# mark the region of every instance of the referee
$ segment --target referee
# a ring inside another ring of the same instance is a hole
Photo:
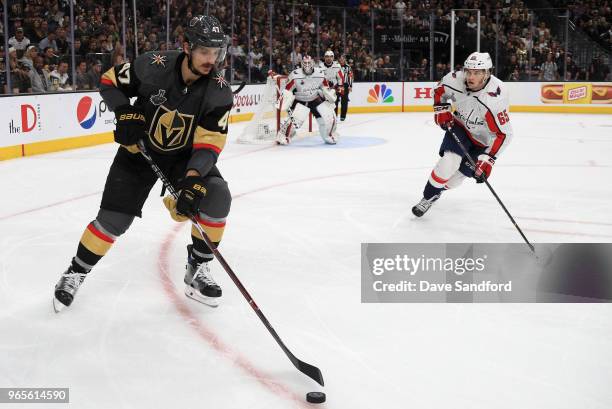
[[[339,62],[344,78],[344,87],[343,91],[339,97],[336,102],[336,116],[338,113],[338,102],[340,102],[341,109],[340,112],[340,120],[344,121],[346,118],[348,107],[349,97],[349,93],[352,92],[353,76],[353,72],[350,64],[352,64],[353,60],[350,60],[348,65],[344,55],[339,56]]]

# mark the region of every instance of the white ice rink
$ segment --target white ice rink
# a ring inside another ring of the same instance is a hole
[[[83,229],[97,213],[105,178],[117,146],[108,145],[0,162],[0,387],[70,387],[71,408],[200,408],[229,409],[255,408],[404,409],[608,409],[612,407],[612,306],[601,304],[360,304],[360,242],[521,242],[519,235],[484,185],[468,181],[457,190],[446,192],[426,216],[417,220],[409,210],[420,198],[443,135],[427,113],[352,115],[340,128],[342,138],[338,146],[323,146],[316,136],[287,147],[228,144],[218,164],[235,197],[221,251],[290,349],[301,359],[321,368],[327,385],[323,389],[295,370],[218,264],[214,263],[213,274],[224,290],[221,307],[212,309],[185,298],[182,283],[189,228],[171,221],[159,197],[160,184],[153,189],[143,213],[87,278],[72,307],[58,316],[52,312],[52,289],[74,254]],[[604,115],[516,114],[512,116],[515,138],[493,169],[491,182],[530,240],[537,242],[612,242],[612,116]],[[318,406],[305,403],[304,395],[313,389],[326,391],[328,403]],[[0,408],[65,407],[69,405],[0,404]],[[229,125],[232,142],[245,124]]]

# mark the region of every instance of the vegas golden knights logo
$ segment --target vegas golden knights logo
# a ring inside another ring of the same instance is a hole
[[[163,105],[158,107],[153,120],[149,133],[151,142],[154,146],[163,151],[172,151],[182,149],[187,143],[191,133],[194,120],[194,115],[185,114],[181,113],[176,110],[170,110]]]

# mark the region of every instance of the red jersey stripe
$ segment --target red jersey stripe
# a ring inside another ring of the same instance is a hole
[[[194,144],[193,147],[194,150],[207,149],[211,150],[218,154],[220,153],[222,149],[214,145],[210,144]]]

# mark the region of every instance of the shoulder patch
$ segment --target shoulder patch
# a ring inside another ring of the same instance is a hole
[[[496,97],[500,95],[501,94],[501,90],[499,86],[498,86],[495,92],[488,92],[488,95],[494,97]]]
[[[225,86],[229,88],[229,84],[228,83],[224,77],[222,73],[218,72],[214,78],[214,79],[219,87],[222,88]]]
[[[153,53],[150,57],[150,65],[161,67],[165,68],[167,60],[167,56]]]

